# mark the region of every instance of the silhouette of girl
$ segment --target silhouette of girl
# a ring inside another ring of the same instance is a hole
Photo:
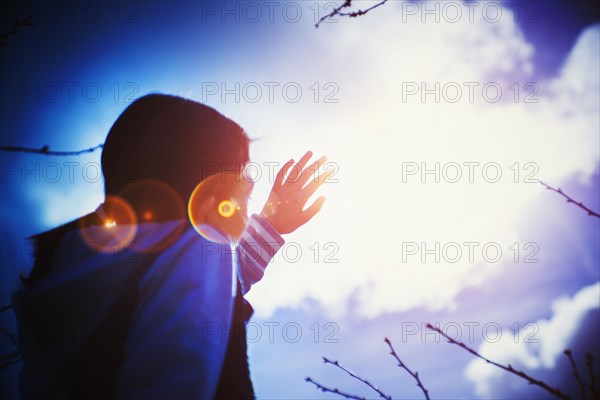
[[[324,204],[322,196],[304,210],[307,200],[329,176],[315,174],[325,157],[306,167],[313,153],[307,152],[298,162],[288,161],[278,173],[263,212],[247,217],[247,200],[254,184],[243,176],[244,167],[249,161],[249,139],[241,127],[208,106],[175,96],[152,94],[137,99],[119,116],[107,136],[101,159],[105,185],[105,201],[93,213],[33,237],[35,263],[22,288],[13,295],[23,366],[18,383],[22,399],[254,399],[254,394],[247,361],[245,326],[253,311],[243,296],[263,275],[267,264],[284,242],[281,235],[292,232],[312,218]]]

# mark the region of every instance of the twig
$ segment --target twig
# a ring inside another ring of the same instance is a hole
[[[349,12],[342,12],[343,9],[351,6],[352,0],[345,0],[341,5],[335,8],[328,14],[320,18],[318,22],[314,25],[317,29],[321,23],[327,19],[330,19],[337,15],[342,16],[346,16],[352,18],[358,17],[368,13],[370,11],[386,3],[389,0],[383,0],[376,4],[364,10],[360,10]]]
[[[347,16],[352,18],[356,17],[361,16],[376,8],[385,4],[388,0],[383,0],[378,3],[364,10],[360,10],[348,13],[340,12],[338,12],[338,15],[343,16]]]
[[[350,375],[352,377],[364,383],[375,391],[383,398],[387,400],[391,400],[391,396],[389,396],[384,393],[379,389],[365,379],[357,375],[351,371],[344,367],[337,361],[332,361],[326,358],[327,357],[322,357],[324,362],[324,363],[328,363],[333,365],[344,371]]]
[[[582,202],[578,202],[569,196],[565,193],[559,188],[557,189],[552,187],[541,181],[540,180],[540,184],[541,184],[549,190],[553,191],[561,195],[565,198],[567,199],[567,203],[572,203],[579,207],[587,212],[589,216],[593,216],[599,218],[600,218],[600,214],[592,210],[585,206]]]
[[[319,19],[319,21],[315,24],[315,28],[318,28],[321,23],[327,19],[332,18],[340,12],[343,8],[348,7],[351,5],[351,0],[345,0],[344,3],[337,7],[332,10],[329,14],[325,15]]]
[[[33,18],[34,17],[30,16],[21,21],[17,17],[11,29],[5,34],[0,36],[0,45],[5,45],[9,39],[17,33],[21,27],[26,26],[33,26]]]
[[[591,353],[587,353],[585,357],[585,363],[588,369],[590,377],[590,383],[589,388],[592,394],[592,398],[593,400],[597,400],[599,399],[599,395],[597,390],[596,389],[596,382],[597,376],[595,373],[593,366],[593,362],[595,359],[592,355]]]
[[[7,304],[9,305],[1,306],[0,307],[0,314],[9,309],[13,308],[13,305],[11,304]]]
[[[581,398],[584,400],[586,399],[585,393],[585,389],[584,384],[578,371],[577,365],[576,364],[572,356],[572,353],[570,349],[565,349],[564,353],[569,360],[571,364],[573,371],[573,375],[577,381],[580,388]]]
[[[398,363],[399,367],[407,371],[415,380],[418,386],[422,391],[426,399],[429,400],[430,398],[427,390],[422,383],[419,377],[418,372],[414,372],[409,369],[400,359],[396,353],[392,345],[390,340],[386,337],[383,342],[387,343],[391,351],[390,354],[395,358]]]
[[[565,400],[573,400],[557,388],[554,388],[542,381],[534,378],[521,371],[514,369],[510,364],[506,366],[490,360],[480,354],[476,351],[465,344],[452,338],[447,335],[440,329],[428,323],[427,328],[437,332],[446,339],[449,343],[457,345],[473,355],[501,369],[518,376],[532,384],[540,387],[559,398]]]
[[[336,394],[344,397],[349,399],[362,400],[368,400],[364,397],[361,397],[347,393],[343,392],[336,388],[332,389],[324,386],[315,381],[311,378],[306,376],[305,381],[308,382],[313,383],[317,388],[324,392],[328,392]]]
[[[41,154],[45,155],[66,156],[75,156],[80,155],[86,153],[92,153],[98,149],[102,149],[104,144],[99,144],[95,146],[87,149],[75,151],[51,151],[47,145],[46,145],[39,149],[35,148],[31,148],[18,146],[6,146],[0,145],[0,151],[5,151],[20,152]]]

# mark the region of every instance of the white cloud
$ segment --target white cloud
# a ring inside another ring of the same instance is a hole
[[[496,343],[486,341],[479,347],[478,352],[487,358],[505,365],[511,364],[517,368],[524,367],[529,370],[534,370],[542,368],[552,369],[559,357],[564,357],[562,353],[568,347],[582,320],[588,311],[600,308],[600,282],[583,288],[571,298],[565,297],[558,298],[552,305],[553,314],[551,318],[539,320],[521,330],[517,340],[511,335],[505,335]],[[470,362],[465,371],[466,376],[475,386],[475,392],[479,397],[489,398],[494,396],[494,388],[502,387],[502,383],[507,373],[478,359]]]
[[[272,135],[265,138],[269,145],[255,150],[256,158],[273,160],[272,153],[296,155],[310,145],[327,154],[340,165],[340,183],[323,189],[328,198],[322,213],[313,222],[287,238],[302,244],[306,257],[293,265],[280,259],[270,267],[263,281],[249,294],[258,316],[268,317],[279,307],[302,308],[306,299],[313,298],[335,316],[347,312],[348,296],[358,292],[358,308],[352,311],[367,317],[419,307],[435,310],[455,308],[454,298],[465,287],[479,284],[503,263],[469,262],[421,262],[414,258],[408,263],[401,263],[400,242],[434,243],[462,242],[499,243],[504,251],[502,261],[512,262],[509,246],[516,241],[526,242],[515,228],[543,190],[537,183],[522,183],[527,173],[558,186],[578,173],[584,180],[593,173],[599,160],[598,112],[582,112],[598,108],[598,52],[598,26],[584,32],[566,62],[559,77],[549,82],[538,82],[537,103],[524,103],[523,85],[534,76],[520,81],[519,101],[514,103],[510,77],[527,77],[535,67],[531,65],[532,45],[526,42],[506,9],[507,18],[494,25],[477,18],[475,23],[422,23],[418,20],[401,24],[401,5],[393,2],[385,11],[325,26],[318,34],[304,32],[286,40],[291,53],[283,49],[275,55],[279,67],[291,76],[301,76],[307,83],[333,77],[339,86],[339,105],[315,104],[298,105],[274,104],[252,110],[254,119],[266,118]],[[401,161],[433,162],[496,162],[502,167],[503,179],[497,184],[485,183],[480,174],[475,184],[466,183],[466,166],[460,184],[422,184],[414,179],[401,184]],[[405,82],[425,82],[430,89],[438,82],[480,82],[475,103],[468,102],[466,89],[458,103],[421,101],[417,95],[404,102],[401,91]],[[315,242],[335,241],[339,246],[339,264],[313,263],[308,246]],[[482,100],[481,86],[495,79],[503,87],[503,101],[493,103]],[[520,172],[518,185],[513,183],[515,161]],[[318,62],[298,64],[299,58],[318,58]],[[267,191],[270,186],[258,184],[254,191]],[[565,101],[573,112],[565,115]]]

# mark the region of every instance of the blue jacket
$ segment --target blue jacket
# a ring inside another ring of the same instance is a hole
[[[243,295],[261,278],[269,261],[284,242],[281,237],[261,216],[253,215],[239,244],[214,244],[200,236],[191,228],[183,232],[171,246],[157,254],[139,252],[176,228],[177,222],[142,224],[137,227],[136,245],[114,253],[100,253],[88,247],[76,230],[65,236],[55,252],[52,272],[28,289],[14,293],[13,302],[17,318],[19,341],[23,362],[19,383],[22,399],[72,398],[71,389],[83,364],[80,358],[94,341],[122,340],[121,357],[114,378],[114,398],[122,399],[212,399],[219,379],[230,332],[234,298],[239,278]],[[130,291],[135,291],[135,301],[123,333],[111,321],[119,314]]]

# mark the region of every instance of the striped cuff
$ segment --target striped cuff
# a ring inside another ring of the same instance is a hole
[[[237,253],[239,262],[238,272],[242,286],[243,295],[247,293],[252,285],[262,279],[265,269],[276,253],[282,247],[285,242],[281,236],[269,223],[266,219],[257,214],[253,214],[249,220],[245,230],[240,238],[237,249]]]

